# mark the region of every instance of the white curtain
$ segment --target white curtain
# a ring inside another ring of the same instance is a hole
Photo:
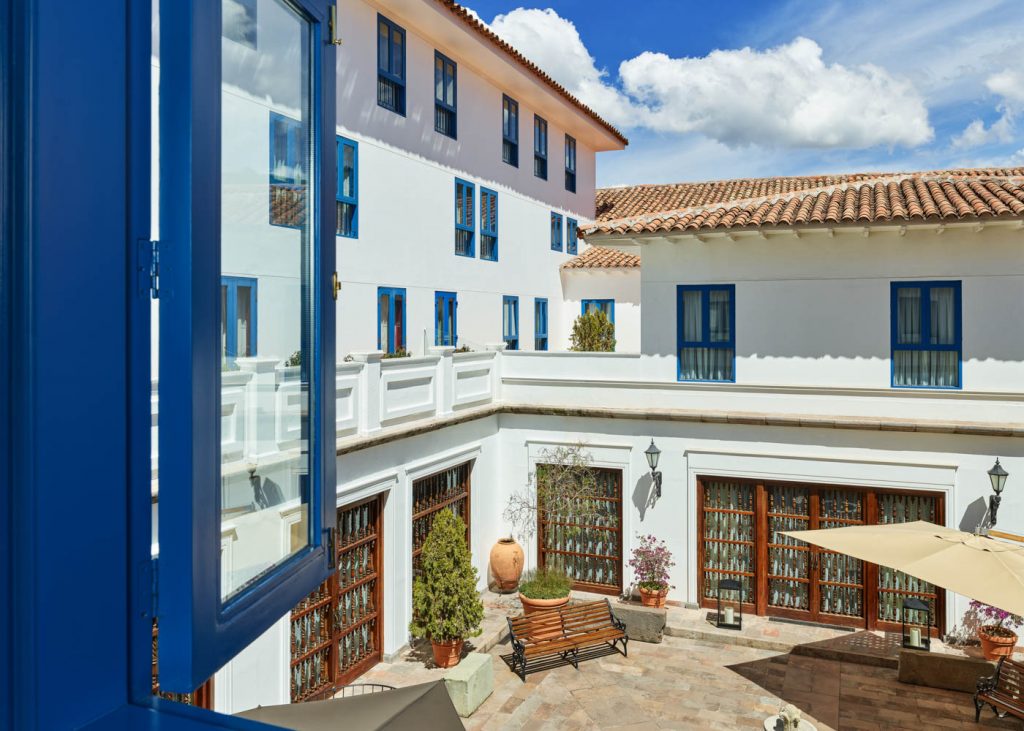
[[[730,309],[730,292],[726,290],[714,290],[709,292],[709,340],[713,342],[726,342],[730,340],[731,336]]]
[[[699,342],[703,340],[702,333],[702,292],[695,290],[688,290],[683,292],[683,340],[687,342]]]
[[[895,350],[894,355],[894,385],[901,386],[936,387],[959,387],[959,350]],[[951,287],[934,287],[929,290],[929,324],[927,345],[953,345],[957,342],[955,289]],[[897,290],[897,344],[923,344],[922,330],[921,291],[918,287]]]

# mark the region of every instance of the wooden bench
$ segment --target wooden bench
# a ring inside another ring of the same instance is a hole
[[[511,643],[513,648],[512,668],[525,682],[528,663],[539,658],[557,656],[569,662],[579,670],[579,650],[606,644],[617,650],[621,642],[621,653],[626,657],[628,640],[624,623],[613,615],[609,601],[605,599],[577,604],[508,619]]]
[[[989,704],[1000,719],[1008,714],[1024,719],[1024,663],[1005,657],[1000,659],[994,675],[979,680],[974,698],[976,710],[976,722],[978,722],[984,705]]]

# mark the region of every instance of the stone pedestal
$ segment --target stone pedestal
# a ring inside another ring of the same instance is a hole
[[[936,653],[907,649],[901,649],[899,656],[898,681],[905,683],[971,693],[975,693],[978,678],[994,675],[996,664],[981,658],[953,654]]]
[[[632,641],[655,643],[661,643],[663,639],[667,614],[666,610],[647,607],[635,604],[613,603],[612,608],[613,614],[619,619],[625,623],[627,636]]]
[[[444,679],[446,688],[460,717],[468,717],[492,694],[494,686],[493,661],[490,655],[481,653],[469,653],[458,665],[447,672]]]

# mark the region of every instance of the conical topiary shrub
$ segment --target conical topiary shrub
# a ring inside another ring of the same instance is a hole
[[[570,336],[570,350],[586,352],[614,352],[616,342],[614,325],[603,311],[594,309],[586,312],[575,319]]]
[[[465,638],[478,635],[484,612],[483,605],[477,592],[478,572],[471,562],[471,555],[465,540],[466,528],[461,518],[450,510],[443,510],[436,516],[420,555],[422,574],[415,579],[413,589],[414,618],[410,625],[410,630],[414,637],[428,638],[432,644],[435,662],[440,667],[450,667],[458,663]]]

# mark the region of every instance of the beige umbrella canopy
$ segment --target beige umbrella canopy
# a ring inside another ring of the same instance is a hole
[[[1016,614],[1024,614],[1024,547],[922,521],[894,524],[854,526],[829,529],[782,532],[788,536],[833,551],[903,572],[938,586]]]

